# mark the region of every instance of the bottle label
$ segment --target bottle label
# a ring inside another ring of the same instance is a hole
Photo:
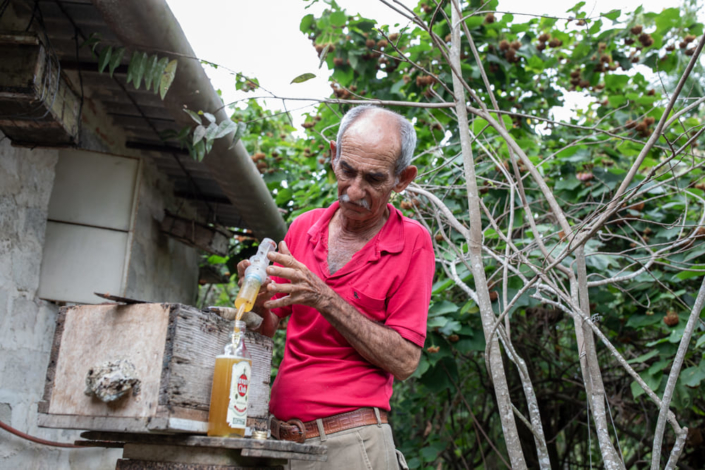
[[[227,413],[227,423],[232,428],[245,429],[247,418],[247,405],[249,393],[249,387],[251,372],[251,366],[249,361],[243,360],[232,365],[231,383],[229,397],[229,403]]]

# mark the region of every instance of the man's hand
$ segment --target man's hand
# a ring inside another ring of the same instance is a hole
[[[286,245],[282,240],[277,253],[268,253],[269,259],[281,265],[267,267],[267,274],[285,279],[291,282],[279,284],[273,282],[267,286],[271,294],[284,293],[289,295],[278,299],[267,301],[263,306],[268,309],[297,304],[305,305],[314,308],[340,332],[357,352],[371,363],[391,373],[400,380],[404,380],[410,376],[417,367],[421,354],[421,348],[404,338],[394,330],[370,320],[342,298],[304,265],[292,256]]]
[[[262,285],[255,301],[252,311],[263,318],[263,322],[258,329],[254,330],[268,337],[273,337],[279,323],[279,318],[268,309],[264,304],[271,299],[273,294],[267,288],[268,285],[273,284],[268,278]],[[242,287],[246,269],[251,265],[250,261],[246,259],[237,264],[238,276],[238,285]]]
[[[252,310],[253,311],[263,317],[265,308],[264,303],[271,299],[273,294],[266,287],[271,283],[271,279],[266,279],[264,283],[261,286]],[[246,259],[237,264],[238,276],[238,285],[241,289],[244,278],[246,269],[251,265],[250,260]]]
[[[270,260],[282,266],[268,266],[267,275],[286,279],[291,282],[282,284],[272,283],[268,284],[269,297],[279,293],[289,294],[284,297],[266,302],[264,306],[269,309],[298,304],[308,306],[321,311],[330,301],[332,290],[318,276],[313,273],[302,263],[296,260],[290,252],[284,241],[279,244],[279,252],[270,252],[268,256]]]

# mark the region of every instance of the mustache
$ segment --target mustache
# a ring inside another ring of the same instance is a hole
[[[341,202],[353,204],[357,205],[364,208],[364,209],[369,210],[370,206],[367,200],[363,199],[359,201],[355,201],[351,200],[349,196],[346,194],[344,194],[339,197],[339,201]]]

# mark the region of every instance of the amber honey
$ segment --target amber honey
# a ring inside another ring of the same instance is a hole
[[[231,390],[232,386],[238,387],[238,378],[233,382],[232,372],[235,364],[242,362],[247,362],[251,371],[252,360],[225,355],[216,357],[209,415],[208,436],[215,437],[244,437],[245,433],[245,428],[235,428],[230,426],[228,422],[228,408],[231,403],[231,395],[238,392]],[[245,393],[247,393],[249,382],[245,387]]]

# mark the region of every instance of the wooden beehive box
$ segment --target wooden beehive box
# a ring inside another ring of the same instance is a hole
[[[12,34],[0,34],[0,129],[14,144],[27,145],[69,146],[75,144],[78,138],[80,113],[80,100],[61,73],[58,57],[43,45],[35,33],[29,32],[19,32]]]
[[[39,425],[43,427],[122,432],[206,433],[211,386],[215,357],[221,354],[232,333],[232,323],[214,314],[179,304],[152,304],[127,305],[111,304],[63,307],[59,314],[46,380],[44,398],[39,405]],[[247,331],[246,344],[253,361],[248,416],[248,432],[267,429],[272,348],[272,339]],[[129,393],[115,402],[108,404],[85,394],[87,372],[98,363],[126,359],[134,365],[137,377],[141,382],[139,394]]]

